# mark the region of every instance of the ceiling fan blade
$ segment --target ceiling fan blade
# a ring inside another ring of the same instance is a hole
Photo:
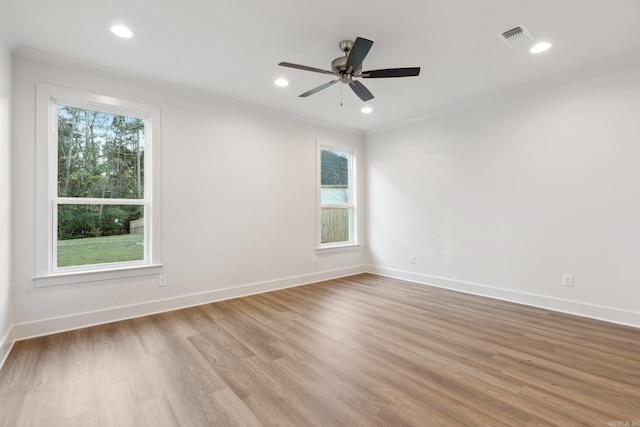
[[[281,62],[277,65],[281,66],[297,69],[315,72],[326,74],[337,75],[337,73],[332,71],[325,70],[317,68],[301,65],[285,62]]]
[[[346,64],[346,69],[352,68],[356,72],[361,66],[364,59],[368,53],[371,47],[374,42],[371,40],[359,37],[357,37],[349,53]]]
[[[361,100],[365,102],[370,100],[374,98],[373,94],[361,83],[358,81],[352,81],[348,83],[350,87],[353,91]]]
[[[418,76],[420,72],[420,67],[412,67],[408,68],[401,68],[385,69],[365,71],[360,74],[361,78],[380,78],[399,77],[403,77]]]
[[[307,97],[327,88],[340,81],[339,79],[337,80],[331,81],[308,91],[298,96],[301,97]]]

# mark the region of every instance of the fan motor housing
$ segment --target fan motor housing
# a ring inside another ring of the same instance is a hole
[[[347,56],[342,56],[337,58],[332,61],[331,66],[332,71],[340,73],[344,72],[346,69]]]
[[[347,69],[346,65],[348,57],[346,56],[342,56],[337,58],[332,61],[331,66],[332,71],[340,74],[343,82],[350,79],[353,74],[357,74],[362,70],[362,65],[356,70],[352,70],[349,76],[346,73]]]

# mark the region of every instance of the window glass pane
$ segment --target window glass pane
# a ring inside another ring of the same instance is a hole
[[[321,208],[321,244],[327,243],[348,242],[349,238],[350,208]]]
[[[144,186],[144,120],[101,112],[59,105],[57,109],[58,127],[58,197],[122,198],[142,199]]]
[[[62,204],[58,206],[57,267],[62,267],[144,260],[144,205],[86,205]]]
[[[321,187],[321,204],[349,204],[349,188],[331,187]]]
[[[349,154],[336,151],[321,150],[321,204],[346,204],[350,203],[349,196]]]

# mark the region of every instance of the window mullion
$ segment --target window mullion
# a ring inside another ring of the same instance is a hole
[[[146,203],[146,199],[126,199],[104,198],[94,198],[72,197],[54,197],[54,203],[59,204],[74,204],[83,205],[87,204],[116,205],[142,205]]]
[[[354,206],[351,204],[321,204],[321,208],[326,209],[344,209],[351,208]]]

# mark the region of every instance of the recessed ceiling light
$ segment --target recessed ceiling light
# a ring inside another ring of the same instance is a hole
[[[280,87],[285,87],[289,85],[289,83],[286,79],[282,78],[278,78],[280,79],[275,80],[275,84]]]
[[[538,43],[531,48],[530,51],[532,53],[541,53],[551,48],[551,43],[547,42],[540,42],[542,43]]]
[[[366,106],[361,109],[361,111],[362,113],[367,114],[371,113],[374,110],[371,107],[367,106]]]
[[[120,37],[125,38],[129,38],[133,37],[133,33],[128,27],[121,25],[113,25],[110,29],[112,33]]]

